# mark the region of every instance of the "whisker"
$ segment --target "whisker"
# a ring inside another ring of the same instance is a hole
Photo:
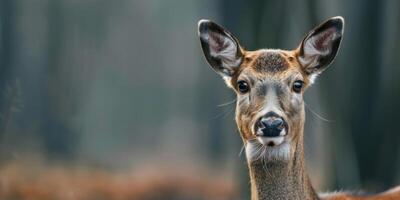
[[[327,122],[334,122],[334,120],[327,119],[323,117],[320,115],[310,107],[304,102],[306,108],[314,115],[321,120]]]
[[[264,148],[263,155],[262,166],[265,172],[266,171],[268,174],[267,163],[266,165],[267,161],[266,148],[265,146]]]
[[[225,106],[230,105],[236,102],[236,99],[232,99],[234,100],[228,101],[228,102],[217,105],[217,107],[221,107]]]
[[[245,144],[243,142],[243,144],[240,151],[238,155],[240,157],[242,154],[245,148]]]
[[[224,111],[209,119],[209,120],[213,120],[217,119],[221,117],[224,118],[226,117],[234,111],[234,108],[230,108],[232,109],[226,110]]]
[[[262,158],[264,150],[265,150],[263,144],[262,146],[260,143],[259,148],[256,153],[256,155],[258,155],[256,159],[254,160],[256,161]]]

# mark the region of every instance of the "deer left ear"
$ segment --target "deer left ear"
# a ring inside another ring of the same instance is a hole
[[[238,41],[229,31],[225,29],[221,26],[211,21],[207,20],[200,20],[198,24],[198,32],[200,39],[203,52],[208,62],[214,70],[224,78],[231,77],[239,67],[243,59],[243,53]]]
[[[328,67],[335,57],[338,51],[341,42],[344,29],[344,19],[341,17],[333,17],[318,26],[314,29],[305,37],[300,45],[299,50],[298,59],[304,70],[308,75],[316,75],[320,73]]]

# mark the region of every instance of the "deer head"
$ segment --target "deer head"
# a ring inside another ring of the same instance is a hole
[[[296,148],[302,147],[305,116],[303,95],[305,91],[313,82],[316,77],[328,67],[337,54],[343,33],[344,22],[342,17],[333,17],[315,28],[307,34],[296,49],[289,50],[262,49],[254,51],[248,51],[241,47],[238,40],[228,31],[219,25],[208,20],[201,20],[198,25],[198,32],[205,57],[209,64],[225,81],[227,85],[237,93],[236,118],[237,125],[245,145],[247,158],[250,162],[256,160],[262,156],[267,162],[275,160],[286,161],[293,160]]]

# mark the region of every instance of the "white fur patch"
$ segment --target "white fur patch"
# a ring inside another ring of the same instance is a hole
[[[316,74],[311,74],[309,77],[310,84],[313,84],[318,76],[320,74],[314,73]]]
[[[254,161],[261,159],[265,159],[263,160],[267,162],[273,160],[289,160],[290,154],[290,145],[289,143],[284,141],[284,138],[283,140],[280,144],[272,147],[262,144],[258,139],[256,140],[248,141],[248,142],[245,147],[246,152],[246,156],[249,162]]]
[[[261,156],[263,149],[262,145],[260,143],[252,142],[249,141],[245,146],[246,157],[249,161],[253,161],[258,160]]]

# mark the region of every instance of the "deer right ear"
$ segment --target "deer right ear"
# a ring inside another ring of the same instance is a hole
[[[243,59],[243,54],[240,46],[236,38],[230,33],[222,27],[213,22],[206,20],[200,20],[198,24],[198,33],[200,38],[202,49],[206,58],[208,62],[217,73],[226,78],[232,76],[240,65]]]
[[[342,39],[344,28],[344,19],[341,17],[334,17],[329,19],[323,23],[312,30],[304,39],[300,45],[299,50],[299,56],[298,58],[300,63],[303,67],[305,71],[308,75],[319,74],[328,67],[335,57],[337,53]]]

